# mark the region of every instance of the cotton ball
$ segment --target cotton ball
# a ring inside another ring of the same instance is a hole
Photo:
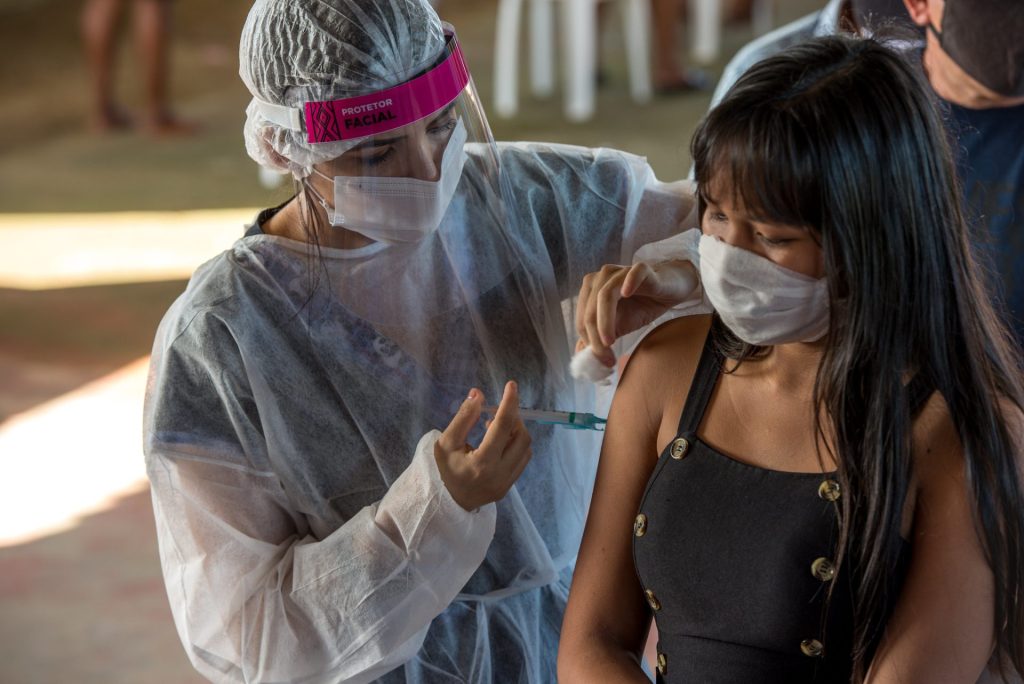
[[[600,385],[610,385],[613,379],[612,377],[615,371],[615,367],[609,367],[600,361],[589,346],[573,354],[570,364],[570,373],[574,378],[587,380]]]

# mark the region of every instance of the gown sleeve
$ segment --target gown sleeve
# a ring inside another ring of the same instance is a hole
[[[608,263],[629,264],[641,246],[675,235],[697,225],[693,189],[690,181],[660,182],[644,158],[616,150],[544,143],[499,143],[499,151],[503,172],[516,179],[517,199],[514,207],[520,235],[541,235],[561,297],[566,298],[576,294],[584,276]]]
[[[220,682],[367,682],[413,658],[423,641],[429,624],[454,598],[483,559],[494,533],[496,513],[494,503],[468,513],[451,498],[440,478],[432,452],[439,432],[423,435],[409,464],[380,500],[367,506],[323,539],[315,537],[302,511],[291,504],[278,478],[260,452],[268,448],[241,358],[227,325],[209,312],[182,317],[177,304],[161,324],[151,363],[145,408],[145,452],[153,499],[163,573],[177,631],[194,666],[210,680]],[[345,458],[346,445],[338,444],[338,458]]]

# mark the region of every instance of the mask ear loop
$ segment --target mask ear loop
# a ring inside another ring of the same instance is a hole
[[[330,206],[326,200],[308,181],[310,175],[315,174],[326,180],[333,182],[333,180],[318,170],[314,167],[309,167],[313,174],[306,174],[300,181],[309,191],[328,214],[329,220],[332,224],[336,222],[340,223],[344,221],[344,216],[339,216],[335,207]]]

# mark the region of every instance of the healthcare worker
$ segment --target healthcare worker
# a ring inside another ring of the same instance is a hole
[[[643,160],[625,153],[555,145],[494,143],[452,28],[442,24],[426,0],[256,0],[242,31],[239,72],[253,95],[244,129],[247,150],[259,164],[293,174],[297,196],[263,213],[233,247],[201,267],[162,321],[155,341],[145,411],[145,446],[165,581],[178,633],[195,668],[214,682],[553,682],[562,614],[591,491],[600,435],[543,424],[524,425],[515,407],[593,411],[594,386],[574,383],[567,370],[575,339],[573,299],[585,274],[605,263],[628,263],[638,246],[673,233],[692,206],[685,184],[661,184]],[[492,422],[480,420],[485,404],[500,401]]]

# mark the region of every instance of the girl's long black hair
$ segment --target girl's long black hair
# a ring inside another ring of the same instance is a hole
[[[839,565],[852,581],[854,607],[854,681],[863,680],[894,597],[886,595],[887,578],[896,568],[901,520],[911,476],[911,413],[906,390],[907,377],[919,373],[943,397],[960,438],[977,530],[994,576],[996,657],[1024,674],[1024,499],[1022,495],[1020,415],[1024,402],[1022,355],[993,306],[987,278],[969,243],[953,161],[939,111],[915,53],[899,53],[872,39],[833,35],[800,45],[752,67],[700,124],[690,145],[699,193],[714,183],[731,189],[743,206],[763,220],[806,226],[821,240],[828,283],[831,319],[826,348],[815,380],[815,421],[823,443],[831,445],[841,487]],[[743,343],[721,325],[717,342],[729,357],[743,363],[766,351]]]

